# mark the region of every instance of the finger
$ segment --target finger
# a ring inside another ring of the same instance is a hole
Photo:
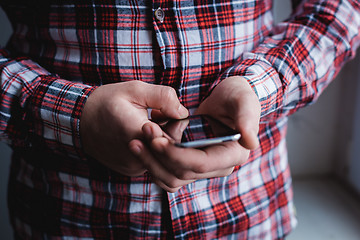
[[[161,163],[175,173],[180,169],[187,169],[194,173],[207,173],[216,171],[220,169],[225,169],[239,165],[246,161],[249,155],[249,151],[244,148],[237,142],[228,142],[204,148],[205,149],[185,148],[180,148],[170,143],[164,138],[156,138],[151,142],[151,147],[157,156],[162,156],[158,158],[167,160]],[[189,176],[194,178],[199,176]],[[184,178],[188,180],[188,177]]]
[[[145,123],[142,128],[142,131],[144,135],[146,140],[149,142],[155,138],[163,137],[167,139],[172,143],[174,143],[175,140],[165,132],[163,130],[159,125],[155,123],[150,121],[150,122]]]
[[[211,172],[201,173],[194,173],[189,171],[185,169],[176,168],[178,171],[170,171],[167,169],[153,157],[148,149],[140,141],[134,144],[139,144],[139,148],[142,149],[140,154],[138,155],[142,160],[150,175],[155,183],[165,190],[169,192],[176,192],[180,188],[193,182],[200,179],[204,179],[218,177],[224,177],[230,175],[233,171],[234,167],[230,167],[225,169],[219,169]]]
[[[170,142],[174,143],[174,140],[178,142],[181,141],[183,131],[187,126],[189,122],[188,118],[183,120],[177,120],[171,121],[165,124],[161,127],[157,124],[153,122],[148,122],[143,125],[142,130],[144,135],[147,140],[151,140],[158,137],[163,137],[167,138]]]
[[[179,179],[166,169],[155,159],[151,153],[141,141],[135,139],[130,142],[129,145],[130,150],[140,159],[145,167],[156,182],[158,184],[164,189],[171,192],[176,191],[178,188],[188,184],[195,180],[183,180]]]
[[[142,96],[140,102],[140,103],[149,108],[156,109],[160,111],[164,116],[171,118],[179,119],[188,117],[188,111],[180,102],[174,89],[168,86],[154,85],[155,84],[137,83],[142,84],[140,88],[137,88],[139,96]]]
[[[193,182],[200,179],[219,177],[224,177],[230,175],[233,171],[234,167],[231,167],[223,169],[219,169],[211,172],[201,173],[196,173],[190,172],[186,170],[180,171],[168,171],[152,157],[148,149],[138,140],[134,140],[130,145],[130,149],[134,149],[136,145],[138,149],[136,155],[141,158],[149,173],[155,183],[165,190],[169,192],[176,192],[180,188]]]
[[[170,171],[172,175],[173,175],[178,179],[186,181],[186,180],[193,181],[200,179],[204,179],[218,177],[224,177],[229,175],[232,173],[235,166],[243,164],[248,158],[249,154],[249,150],[244,150],[245,152],[241,161],[237,162],[236,163],[236,164],[232,166],[222,165],[215,166],[216,170],[200,170],[197,172],[191,170],[187,164],[184,165],[180,164],[179,165],[180,161],[174,161],[176,162],[171,161],[170,156],[163,156],[165,160],[166,158],[165,164],[162,164],[165,162],[159,163],[167,166],[165,166],[165,167],[169,173]],[[210,148],[210,155],[212,150]],[[237,142],[236,145],[240,145]],[[161,159],[161,156],[160,158],[157,159]]]
[[[185,129],[188,125],[189,124],[189,120],[188,119],[185,119],[181,120],[169,121],[163,128],[164,131],[173,139],[177,142],[181,142],[182,137]]]
[[[163,113],[162,114],[160,110],[156,109],[152,109],[151,114],[151,120],[155,122],[161,122],[169,120],[169,117],[166,117]]]
[[[236,113],[234,119],[235,128],[240,132],[242,136],[240,140],[241,145],[248,149],[255,149],[259,144],[258,136],[259,126],[260,113],[257,99],[253,99],[255,100],[249,101],[253,104],[244,105],[240,106],[240,105],[237,106],[235,111]],[[242,96],[244,97],[253,98],[253,96]]]
[[[165,136],[164,135],[164,132],[162,130],[159,125],[153,122],[149,121],[150,122],[146,122],[142,127],[142,131],[146,139],[151,140],[154,138],[161,137]]]
[[[248,123],[240,118],[238,118],[238,121],[237,126],[239,130],[239,131],[242,135],[240,140],[239,141],[241,145],[248,149],[252,150],[258,147],[259,146],[258,131],[259,130],[258,126],[254,127],[253,128],[252,123]],[[246,126],[249,126],[247,129]]]

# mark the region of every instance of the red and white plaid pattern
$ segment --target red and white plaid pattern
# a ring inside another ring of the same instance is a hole
[[[280,239],[285,237],[296,224],[293,209],[291,179],[287,159],[285,139],[288,115],[315,100],[348,59],[352,58],[360,42],[360,3],[356,0],[320,0],[294,1],[294,12],[286,22],[273,26],[271,0],[190,1],[186,0],[168,1],[136,1],[114,0],[88,1],[54,0],[41,5],[29,2],[24,6],[14,3],[2,5],[14,27],[14,33],[7,47],[0,51],[1,96],[0,111],[0,138],[10,143],[14,150],[9,187],[9,206],[16,237],[23,239],[125,239],[141,239],[173,237],[179,239]],[[243,75],[252,86],[261,103],[260,147],[251,152],[248,163],[238,167],[229,177],[200,180],[185,186],[175,193],[166,193],[150,181],[150,176],[129,177],[118,175],[82,153],[79,129],[81,111],[89,94],[99,85],[123,81],[138,80],[171,86],[177,91],[180,101],[193,111],[221,80],[232,75]],[[153,15],[159,7],[164,11],[164,18],[161,22]]]

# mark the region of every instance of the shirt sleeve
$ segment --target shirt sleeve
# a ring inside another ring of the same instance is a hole
[[[82,110],[88,96],[96,88],[80,83],[76,83],[59,78],[57,75],[53,75],[31,60],[24,58],[12,58],[6,50],[2,49],[0,52],[0,79],[1,83],[0,102],[0,140],[5,141],[13,147],[23,147],[34,146],[52,150],[59,154],[78,157],[84,156],[81,150],[81,144],[79,130],[80,119]]]
[[[315,101],[323,90],[336,75],[347,60],[353,58],[360,41],[360,2],[356,0],[334,0],[330,1],[316,0],[307,0],[300,3],[288,20],[275,26],[271,34],[258,46],[253,50],[242,55],[233,66],[226,70],[217,80],[212,87],[216,86],[221,80],[231,76],[243,76],[250,84],[257,95],[261,104],[261,122],[272,121],[290,114],[302,107]]]

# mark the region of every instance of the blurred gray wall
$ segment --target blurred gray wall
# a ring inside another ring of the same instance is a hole
[[[329,176],[337,178],[346,183],[360,194],[360,98],[360,49],[358,49],[356,57],[345,65],[335,80],[327,88],[315,104],[302,109],[290,116],[287,139],[289,160],[291,171],[294,178],[303,178],[325,176]],[[291,8],[289,0],[275,0],[274,10],[275,22],[279,22],[287,18]]]
[[[301,110],[290,117],[288,138],[289,158],[292,173],[295,178],[300,177],[323,176],[335,173],[346,178],[350,173],[351,178],[356,179],[357,174],[349,170],[349,163],[358,162],[359,150],[356,146],[360,146],[360,134],[356,135],[353,134],[360,131],[354,119],[360,119],[360,109],[357,114],[354,109],[360,105],[354,105],[358,83],[356,78],[360,61],[359,56],[356,60],[346,65],[337,78],[328,88],[320,98],[316,104]],[[3,143],[0,144],[0,239],[12,239],[11,229],[9,224],[6,203],[6,190],[11,153],[9,147]],[[278,22],[286,18],[290,11],[290,0],[275,0],[275,20]],[[4,46],[11,32],[11,28],[2,10],[0,8],[0,45]]]
[[[12,230],[9,223],[7,207],[6,195],[9,172],[10,161],[11,149],[4,143],[0,142],[0,239],[9,240],[13,239]],[[12,31],[7,18],[0,7],[0,45],[1,47],[5,45]]]

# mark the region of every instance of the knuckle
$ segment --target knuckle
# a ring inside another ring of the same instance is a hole
[[[174,193],[178,191],[180,189],[178,188],[167,188],[166,191],[172,193]]]
[[[173,100],[177,95],[175,89],[171,88],[173,87],[163,86],[161,90],[161,95],[163,98],[163,99],[165,102]]]
[[[134,81],[129,81],[129,84],[134,86],[135,87],[140,86],[144,83],[142,81],[136,80],[132,80]]]
[[[174,176],[179,179],[183,179],[184,175],[184,173],[180,170],[175,170],[174,172]]]
[[[188,171],[180,170],[175,170],[174,173],[175,177],[181,180],[187,180],[191,179],[191,175]]]
[[[181,186],[181,184],[179,180],[175,178],[170,178],[172,179],[166,180],[165,184],[170,188],[173,189],[177,188]]]
[[[133,80],[131,81],[125,83],[127,83],[129,87],[128,90],[129,94],[133,95],[135,96],[140,94],[141,95],[145,94],[143,93],[144,89],[143,87],[145,83],[141,81],[137,80]]]
[[[203,163],[199,162],[201,163],[199,163],[195,166],[194,171],[196,171],[198,173],[205,173],[209,172],[209,164]]]
[[[129,81],[124,83],[124,86],[126,86],[126,90],[129,91],[134,91],[132,90],[137,89],[137,87],[139,84],[140,83],[136,80],[132,80],[134,81]]]

